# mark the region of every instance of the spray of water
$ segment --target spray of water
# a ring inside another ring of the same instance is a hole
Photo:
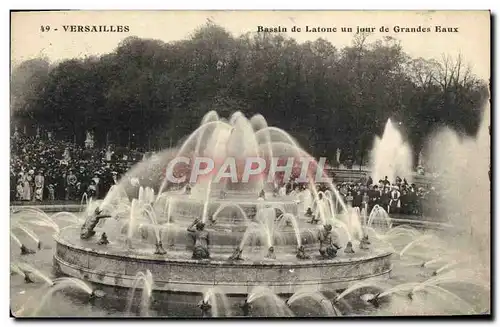
[[[228,298],[222,290],[216,287],[212,287],[203,293],[203,301],[211,305],[211,317],[227,317],[231,315],[231,309]]]
[[[138,272],[135,277],[128,299],[126,311],[130,315],[132,307],[135,293],[138,287],[142,286],[141,298],[139,306],[140,310],[140,315],[145,317],[148,313],[154,282],[153,277],[150,271],[146,269],[146,272]]]
[[[59,291],[67,288],[71,288],[79,290],[89,295],[91,295],[93,292],[92,288],[87,284],[79,279],[73,278],[61,278],[54,280],[54,283],[45,294],[40,301],[39,305],[36,307],[31,316],[39,316],[41,311],[44,307],[47,302],[55,293]]]
[[[327,316],[340,316],[341,314],[340,310],[335,307],[330,300],[327,299],[321,292],[313,291],[300,290],[296,292],[288,299],[287,304],[290,306],[292,306],[294,302],[299,301],[305,298],[309,298],[315,301],[318,305],[322,307],[323,313]]]

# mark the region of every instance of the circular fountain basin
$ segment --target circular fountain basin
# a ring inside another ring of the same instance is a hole
[[[107,245],[98,245],[96,236],[89,240],[80,240],[78,228],[73,227],[64,228],[55,238],[56,250],[54,257],[54,267],[57,273],[83,279],[89,282],[120,288],[132,288],[137,272],[151,271],[154,279],[154,291],[165,292],[200,293],[210,287],[216,287],[228,295],[247,295],[257,286],[265,285],[277,294],[291,294],[303,288],[311,290],[334,290],[345,289],[350,282],[388,275],[392,268],[390,259],[392,253],[384,249],[356,250],[355,254],[347,255],[340,251],[336,258],[323,260],[311,252],[311,260],[298,260],[293,253],[277,253],[277,260],[265,259],[262,254],[242,253],[245,260],[228,262],[227,255],[214,255],[211,259],[201,260],[191,259],[191,251],[170,251],[165,255],[155,255],[153,245],[136,244],[129,250],[121,240]]]

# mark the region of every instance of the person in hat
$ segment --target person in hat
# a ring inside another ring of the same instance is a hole
[[[209,233],[205,229],[205,224],[199,219],[195,219],[194,221],[187,229],[194,241],[194,245],[192,257],[194,259],[206,259],[210,257],[208,246],[209,246]]]

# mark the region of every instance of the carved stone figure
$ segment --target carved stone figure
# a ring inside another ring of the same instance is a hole
[[[84,223],[81,228],[80,237],[82,239],[88,239],[95,235],[95,233],[94,229],[101,219],[109,218],[112,216],[108,215],[101,215],[102,211],[97,207],[92,215],[88,217]]]
[[[206,259],[210,257],[208,246],[209,246],[209,233],[205,229],[205,224],[198,219],[195,219],[193,223],[186,229],[190,233],[194,240],[194,246],[192,258],[195,259]]]
[[[268,252],[265,257],[269,259],[276,259],[276,256],[274,251],[274,247],[272,246],[270,246],[268,250]]]
[[[355,252],[352,245],[352,242],[349,241],[346,246],[345,251],[344,249],[344,253],[349,254],[354,254]]]
[[[338,243],[338,237],[337,233],[332,232],[332,226],[329,224],[325,224],[323,230],[319,234],[320,249],[318,250],[323,258],[332,258],[336,257],[338,250],[342,247]]]
[[[21,254],[24,255],[33,254],[37,252],[33,250],[28,248],[23,244],[21,246]]]

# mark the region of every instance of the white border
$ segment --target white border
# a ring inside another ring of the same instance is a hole
[[[330,9],[425,9],[491,9],[493,13],[498,13],[497,9],[499,1],[487,0],[478,0],[461,3],[457,1],[418,0],[418,2],[390,1],[386,0],[382,1],[327,1],[295,1],[291,0],[285,1],[254,0],[243,3],[237,3],[233,1],[180,1],[156,2],[148,0],[134,1],[108,1],[96,0],[74,1],[48,0],[41,2],[33,0],[27,1],[4,0],[1,4],[0,16],[2,20],[1,42],[4,46],[0,52],[2,57],[3,82],[1,95],[3,106],[0,131],[2,140],[9,140],[9,71],[10,63],[9,59],[10,49],[6,45],[10,43],[9,26],[9,9],[124,9],[128,10],[141,9],[153,10],[158,9],[301,9],[305,10]],[[14,324],[14,320],[8,317],[7,311],[10,303],[9,273],[6,264],[10,262],[9,243],[7,233],[9,221],[9,195],[7,185],[9,184],[8,171],[9,145],[8,141],[2,141],[0,145],[0,150],[2,154],[2,166],[0,171],[5,177],[1,179],[4,185],[0,199],[3,213],[1,221],[5,232],[2,241],[1,262],[5,263],[1,278],[3,285],[0,307],[4,313],[2,317],[8,325]],[[273,325],[279,323],[302,323],[306,321],[253,321],[262,325]],[[85,321],[84,324],[95,326],[112,324],[117,325],[123,321],[104,322],[100,321]],[[347,322],[337,321],[315,321],[315,323],[343,325]],[[419,321],[429,326],[437,326],[444,322]],[[158,321],[169,325],[181,323],[172,321]],[[498,136],[498,114],[494,125]],[[495,27],[495,43],[498,43],[498,31]],[[494,236],[498,235],[499,222],[497,221]],[[498,255],[498,241],[493,253]],[[24,322],[23,325],[33,325],[37,322]],[[350,324],[360,325],[363,321],[356,321]],[[500,145],[495,141],[495,153]],[[384,321],[369,321],[373,323],[387,323]],[[491,168],[498,172],[498,164]],[[492,203],[499,203],[497,195]],[[495,90],[498,98],[498,81]],[[494,311],[498,314],[498,302]],[[184,323],[191,324],[197,323],[193,321]],[[59,322],[67,325],[68,321]],[[240,323],[232,320],[231,324]],[[219,323],[214,320],[210,323]],[[406,324],[410,321],[400,322]]]

